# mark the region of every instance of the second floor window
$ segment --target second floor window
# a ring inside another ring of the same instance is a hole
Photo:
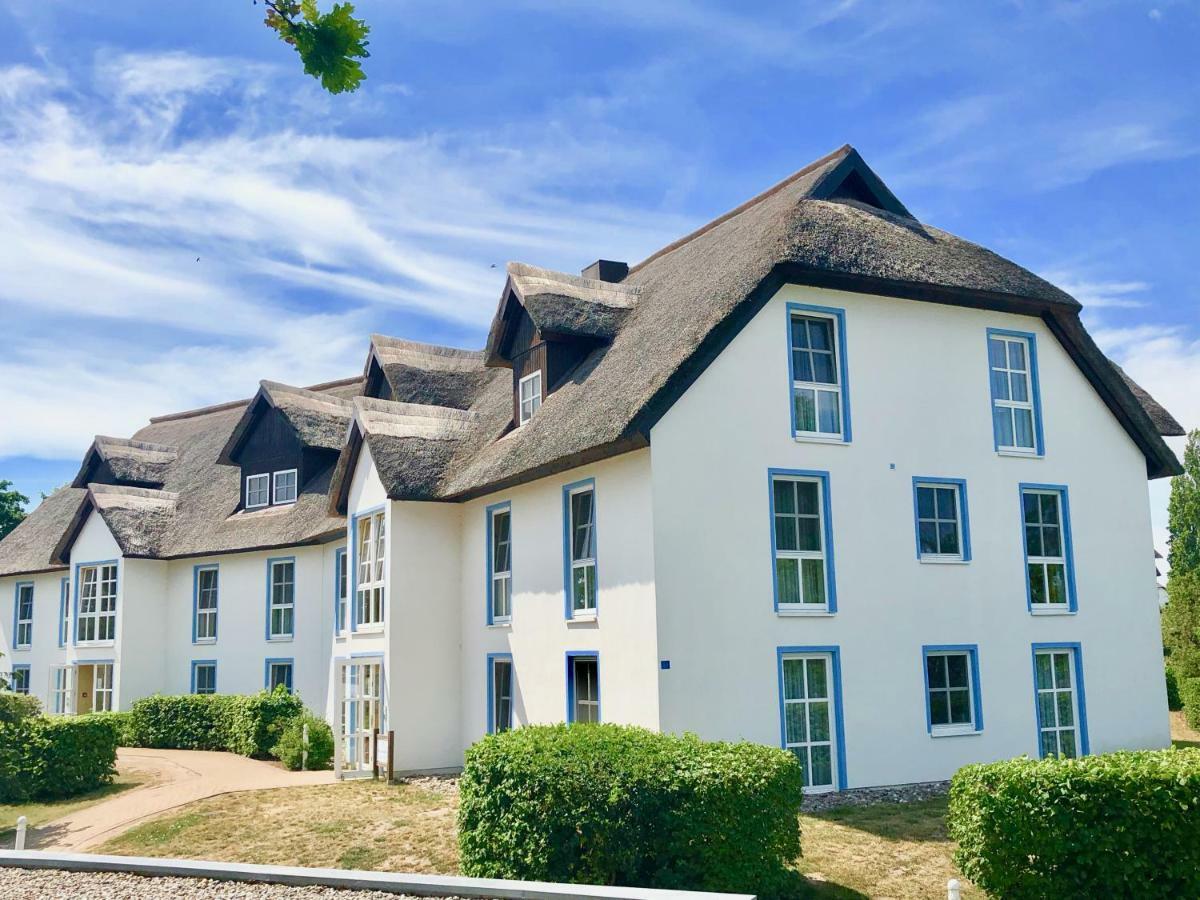
[[[117,564],[105,564],[97,566],[84,566],[79,569],[79,594],[78,599],[76,641],[81,643],[90,642],[111,641],[115,639],[115,626],[117,595]]]
[[[14,648],[27,648],[31,646],[32,638],[34,585],[30,583],[20,583],[16,588],[14,619]]]
[[[219,571],[216,566],[197,569],[196,574],[196,583],[194,640],[198,642],[215,641],[217,636],[218,597],[219,593]]]
[[[295,564],[293,560],[271,560],[269,564],[269,573],[268,640],[291,639],[294,635],[295,591]]]
[[[967,561],[971,559],[967,524],[965,494],[966,488],[965,481],[950,479],[914,479],[914,496],[916,519],[918,558],[924,561]]]
[[[831,315],[808,315],[798,311],[804,308],[794,304],[789,320],[789,366],[792,385],[792,425],[795,436],[836,440],[849,440],[843,361],[840,311],[830,310]]]
[[[512,581],[511,560],[511,511],[509,507],[491,510],[489,526],[490,543],[489,547],[490,619],[491,623],[502,623],[511,620]]]
[[[296,469],[274,472],[273,477],[273,503],[277,505],[292,503],[297,500],[297,481],[298,473]]]
[[[270,505],[270,494],[271,476],[267,473],[249,476],[246,479],[246,492],[245,509],[252,509]]]
[[[540,407],[542,402],[542,375],[540,370],[519,379],[519,423],[523,424],[529,420]]]
[[[1036,353],[1033,335],[989,330],[988,346],[994,439],[996,449],[1000,451],[1035,454],[1041,453],[1040,428],[1036,371]]]
[[[597,605],[597,579],[595,501],[594,487],[590,484],[568,490],[568,531],[570,616],[595,614]]]
[[[1067,517],[1065,488],[1023,486],[1021,491],[1028,595],[1031,612],[1069,611],[1074,609],[1074,603],[1070,551],[1070,532]]]
[[[335,597],[335,618],[334,629],[336,635],[345,631],[347,627],[346,614],[347,610],[349,574],[348,569],[348,554],[344,548],[336,552],[335,564],[336,568]]]
[[[70,595],[70,579],[64,576],[60,583],[60,600],[58,645],[61,647],[66,645],[70,638],[71,628]]]
[[[771,491],[773,552],[775,561],[775,597],[777,609],[782,612],[821,612],[832,611],[827,583],[827,528],[824,492],[827,488],[823,477],[777,474],[772,476]]]
[[[385,514],[381,511],[358,519],[357,572],[357,588],[355,608],[355,627],[379,625],[383,624],[385,611],[385,582],[386,536]]]

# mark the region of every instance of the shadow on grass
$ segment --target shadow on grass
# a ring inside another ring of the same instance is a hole
[[[924,842],[949,840],[945,823],[948,801],[946,796],[906,803],[884,803],[862,806],[846,806],[824,811],[811,817],[839,824],[845,827],[869,833],[883,839],[906,842]]]
[[[142,780],[123,780],[75,797],[50,801],[0,805],[0,849],[12,849],[15,842],[16,819],[23,814],[29,821],[28,845],[32,850],[47,842],[48,836],[58,835],[57,829],[49,829],[46,824],[81,809],[142,785]]]

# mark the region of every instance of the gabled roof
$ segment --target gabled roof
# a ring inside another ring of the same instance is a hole
[[[264,380],[257,394],[246,406],[242,416],[222,450],[219,459],[222,464],[235,465],[240,451],[253,429],[255,421],[267,408],[277,409],[294,429],[301,444],[306,447],[339,451],[343,445],[352,409],[349,400],[335,395]]]
[[[391,399],[399,402],[467,409],[473,404],[481,388],[494,377],[494,373],[484,367],[483,353],[411,341],[374,334],[363,375],[369,390],[374,376],[386,379]]]
[[[123,556],[134,558],[157,557],[164,551],[172,527],[179,495],[172,492],[119,485],[90,484],[83,502],[55,548],[54,559],[65,564],[71,549],[91,513],[95,512],[102,518],[121,550]]]
[[[138,485],[162,485],[167,472],[178,456],[174,447],[105,436],[97,436],[85,456],[80,469],[71,486],[77,488],[85,488],[98,465],[105,462],[118,481]]]

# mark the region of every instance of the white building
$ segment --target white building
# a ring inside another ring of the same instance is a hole
[[[511,263],[485,352],[469,352],[373,336],[363,377],[302,390],[265,382],[253,400],[155,419],[130,440],[97,437],[74,484],[48,498],[0,546],[0,597],[13,599],[12,619],[0,615],[0,645],[19,685],[60,713],[123,707],[152,692],[248,692],[285,682],[344,733],[340,763],[350,770],[369,757],[372,728],[393,729],[398,770],[450,769],[485,731],[535,722],[599,720],[788,746],[802,758],[813,790],[944,779],[963,763],[1047,752],[1074,754],[1169,743],[1146,480],[1180,471],[1160,435],[1182,433],[1176,421],[1100,353],[1080,323],[1077,301],[1010,261],[917,221],[848,146],[633,267],[601,260],[578,277]]]

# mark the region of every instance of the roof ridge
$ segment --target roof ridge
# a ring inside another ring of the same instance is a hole
[[[624,294],[640,294],[643,290],[641,285],[628,285],[621,282],[611,282],[551,269],[517,261],[509,261],[506,265],[506,271],[509,276],[539,278],[554,281],[564,282],[578,287]]]
[[[178,454],[178,448],[174,446],[143,441],[132,438],[126,438],[104,435],[95,435],[93,443],[98,446],[102,444],[119,446],[155,452]]]
[[[436,405],[393,401],[369,397],[355,397],[352,401],[357,411],[381,413],[398,417],[418,417],[450,419],[466,422],[475,422],[479,416],[474,411]]]
[[[483,358],[483,350],[472,350],[412,340],[405,338],[394,337],[377,333],[372,333],[370,339],[372,344],[381,347],[419,352],[435,355],[466,358]]]
[[[855,152],[851,144],[847,143],[837,149],[810,163],[731,210],[721,215],[695,230],[660,249],[630,268],[630,275],[640,270],[653,261],[681,247],[767,199],[801,178],[837,159]]]
[[[349,399],[316,391],[309,388],[305,388],[265,379],[260,381],[260,389],[269,393],[289,394],[312,400],[337,406],[349,408],[351,404]]]
[[[240,400],[230,401],[149,418],[149,425],[198,417],[214,413],[226,411],[240,407],[250,403],[255,397],[251,397]],[[302,389],[320,393],[326,390],[362,381],[364,376],[358,375],[328,382],[324,382]]]

